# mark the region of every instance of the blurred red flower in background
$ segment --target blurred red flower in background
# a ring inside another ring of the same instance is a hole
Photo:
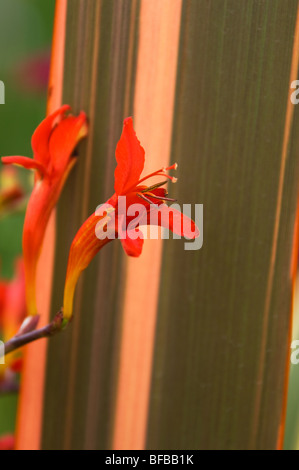
[[[47,49],[34,53],[12,67],[11,75],[17,87],[24,93],[45,93],[48,86],[50,66],[50,59],[51,53]]]
[[[3,450],[14,450],[15,440],[14,436],[11,434],[5,434],[1,436],[0,437],[0,451]]]
[[[1,340],[5,342],[15,335],[19,330],[22,323],[26,315],[25,290],[24,264],[22,258],[16,260],[15,267],[15,274],[13,280],[0,280],[0,334]],[[12,372],[20,372],[22,365],[22,350],[17,350],[5,356],[5,363],[0,365],[0,383],[10,378]]]

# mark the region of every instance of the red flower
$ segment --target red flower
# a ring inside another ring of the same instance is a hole
[[[12,67],[12,76],[16,82],[16,86],[24,93],[45,93],[48,86],[50,66],[50,51],[45,50],[26,57],[22,62],[18,61],[16,65]]]
[[[69,105],[65,105],[50,115],[38,126],[33,135],[31,141],[34,157],[33,159],[21,156],[3,157],[2,162],[7,164],[11,163],[20,165],[28,169],[36,170],[35,183],[28,205],[25,218],[23,233],[23,252],[25,267],[27,314],[32,315],[37,314],[35,288],[36,268],[45,232],[50,215],[57,202],[69,173],[76,161],[72,156],[75,148],[79,141],[87,135],[87,126],[85,113],[81,112],[78,117],[70,115],[66,116],[66,112],[70,110]]]
[[[26,315],[25,294],[24,263],[22,259],[17,259],[15,267],[15,275],[13,279],[8,281],[4,280],[1,280],[0,285],[0,334],[1,338],[4,342],[12,338],[19,330]],[[5,364],[0,364],[0,382],[5,379],[5,375],[6,371],[20,372],[22,361],[22,354],[20,350],[12,352],[5,357]]]
[[[13,435],[11,434],[5,434],[0,436],[0,450],[14,450],[15,443],[15,439]]]
[[[164,226],[178,235],[193,239],[199,236],[199,231],[194,222],[179,211],[168,207],[165,202],[174,200],[167,197],[167,192],[162,186],[166,184],[168,180],[175,182],[176,178],[168,175],[166,171],[176,169],[177,165],[175,164],[167,168],[162,168],[140,179],[140,176],[144,166],[145,153],[136,136],[133,126],[132,118],[127,118],[124,122],[122,134],[116,148],[116,154],[117,166],[115,172],[115,193],[103,206],[88,218],[78,231],[71,245],[69,256],[64,294],[63,315],[67,321],[72,315],[74,291],[80,274],[89,264],[98,251],[113,238],[120,238],[123,248],[128,255],[136,257],[141,254],[143,243],[143,237],[137,226],[152,224],[155,218],[155,225]],[[119,202],[121,197],[125,199],[127,207],[133,207],[133,204],[139,204],[143,210],[140,215],[137,222],[134,214],[128,215],[120,206]],[[164,181],[148,186],[144,185],[145,181],[155,176],[164,177]],[[100,232],[104,236],[98,237]]]

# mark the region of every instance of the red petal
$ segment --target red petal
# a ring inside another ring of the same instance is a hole
[[[181,236],[191,239],[197,238],[199,235],[199,230],[193,220],[186,216],[181,212],[173,207],[169,207],[165,204],[161,204],[158,208],[151,205],[148,215],[148,224],[156,225],[161,226],[170,230],[174,233]],[[157,220],[157,224],[152,222]]]
[[[133,126],[133,121],[131,117],[124,120],[124,121],[122,134],[116,148],[116,152],[115,153],[117,162],[117,166],[114,174],[115,178],[115,191],[117,195],[125,194],[130,189],[137,185],[144,166],[145,152],[136,136]]]
[[[130,238],[130,232],[126,232],[126,238],[122,239],[121,240],[122,245],[125,252],[128,256],[137,257],[141,254],[144,241],[143,238],[139,238],[135,239]]]
[[[118,237],[122,244],[123,248],[125,252],[128,256],[137,257],[141,255],[143,244],[143,235],[139,228],[139,223],[133,224],[133,228],[128,227],[128,220],[126,220],[125,215],[121,215],[120,218],[116,222],[116,226],[118,229]],[[145,219],[146,217],[146,210],[145,212]]]
[[[45,169],[43,165],[38,161],[31,158],[20,156],[10,156],[6,157],[2,157],[1,161],[2,161],[3,164],[12,164],[19,165],[27,169],[38,170],[41,174],[45,174]]]
[[[161,188],[156,188],[153,190],[149,192],[157,196],[162,197],[167,196],[167,190],[165,188],[159,187]]]
[[[25,292],[25,282],[24,263],[23,258],[18,258],[15,263],[15,275],[13,279],[9,281],[6,287],[6,297],[2,307],[3,323],[3,333],[8,336],[13,335],[18,331],[26,315]]]
[[[114,209],[109,215],[109,209],[107,209],[107,213],[103,212],[101,215],[97,216],[97,211],[88,218],[79,229],[71,245],[69,254],[66,279],[64,289],[63,313],[65,319],[70,319],[73,311],[73,300],[77,282],[82,271],[87,268],[87,267],[94,257],[102,247],[114,238],[110,238],[101,239],[97,238],[96,233],[99,233],[100,226],[109,225],[110,220],[114,220]]]
[[[5,303],[8,283],[4,281],[0,281],[0,329],[3,329],[3,307]]]
[[[33,134],[31,142],[32,147],[34,154],[34,158],[41,163],[46,167],[49,161],[49,141],[52,130],[55,124],[56,119],[63,116],[71,107],[68,105],[64,105],[53,113],[45,118],[37,128]]]
[[[54,171],[63,171],[67,165],[68,161],[79,141],[80,140],[87,135],[87,129],[86,116],[84,112],[81,112],[78,117],[70,116],[66,117],[64,120],[60,122],[54,130],[50,138],[49,146],[49,150],[51,158],[51,161]]]

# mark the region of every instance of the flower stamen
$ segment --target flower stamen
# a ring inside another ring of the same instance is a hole
[[[177,180],[178,179],[167,174],[166,175],[166,171],[172,170],[176,170],[178,165],[176,163],[171,166],[166,168],[164,167],[140,179],[137,184],[139,184],[144,181],[152,177],[157,176],[164,176],[169,179],[173,182],[176,182]]]
[[[158,196],[149,192],[145,193],[152,198],[160,200],[172,202],[176,202],[177,200],[173,198],[162,196]]]
[[[137,196],[145,201],[150,204],[155,205],[155,203],[145,196],[145,195],[141,193],[137,193]]]
[[[142,193],[148,193],[146,192],[151,191],[160,187],[166,184],[168,182],[167,180],[162,182],[161,182],[145,188],[146,189],[141,190]]]

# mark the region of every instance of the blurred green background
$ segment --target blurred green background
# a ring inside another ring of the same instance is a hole
[[[0,78],[5,84],[5,104],[0,105],[0,155],[19,155],[32,156],[31,145],[31,137],[34,130],[45,115],[46,110],[47,84],[55,4],[55,0],[0,0]],[[1,277],[12,278],[15,258],[22,253],[21,245],[24,210],[0,218],[0,255]],[[0,396],[0,435],[14,430],[17,395]],[[19,168],[18,173],[25,189],[29,192],[33,174]]]

